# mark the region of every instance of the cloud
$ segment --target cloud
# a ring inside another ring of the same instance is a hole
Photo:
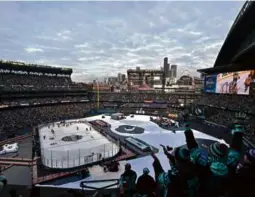
[[[86,43],[82,44],[80,44],[73,46],[76,48],[87,48],[88,46],[88,44]]]
[[[116,76],[118,72],[125,73],[127,69],[137,67],[152,69],[159,69],[163,64],[163,58],[168,57],[170,64],[178,64],[178,76],[188,72],[192,75],[197,75],[196,70],[200,68],[212,67],[224,40],[234,20],[244,2],[232,1],[234,2],[0,2],[0,59],[19,60],[26,62],[73,68],[72,79],[76,81],[90,81],[96,78],[103,79],[108,76]]]
[[[25,51],[28,53],[32,53],[43,52],[43,50],[39,48],[25,48]]]

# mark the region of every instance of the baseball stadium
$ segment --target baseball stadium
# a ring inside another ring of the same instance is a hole
[[[204,78],[204,87],[202,91],[185,91],[178,89],[167,91],[165,85],[167,78],[163,71],[143,70],[128,70],[129,80],[134,79],[136,84],[129,83],[127,91],[114,91],[102,88],[99,84],[75,83],[71,80],[72,68],[47,66],[14,61],[0,60],[0,197],[20,196],[25,197],[86,197],[118,197],[168,197],[172,196],[227,197],[252,196],[255,174],[255,76],[254,41],[255,15],[255,2],[246,1],[229,31],[216,59],[213,67],[198,70]],[[152,88],[154,75],[158,77],[157,84],[163,83],[161,90]],[[191,80],[189,76],[183,75],[179,81],[182,85]],[[150,85],[142,84],[141,78],[149,77]],[[146,179],[149,173],[152,180]]]

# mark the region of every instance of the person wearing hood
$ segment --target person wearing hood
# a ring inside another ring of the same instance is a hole
[[[149,175],[149,171],[150,172],[148,168],[144,168],[143,171],[143,175],[141,175],[138,179],[137,183],[136,188],[138,195],[138,196],[143,197],[154,197],[155,195],[154,193],[156,188],[156,184],[152,176]]]
[[[253,188],[255,184],[255,149],[249,149],[246,153],[245,152],[244,161],[242,165],[240,165],[235,174],[233,184],[231,185],[232,191],[230,197],[239,197],[246,196],[244,197],[254,196],[254,192]]]
[[[131,169],[131,164],[127,163],[125,166],[125,171],[120,177],[120,182],[121,196],[126,197],[132,197],[136,192],[136,182],[137,176],[136,172]]]
[[[165,154],[169,160],[170,165],[171,169],[166,172],[163,169],[157,157],[153,153],[152,156],[154,160],[153,165],[156,177],[156,181],[159,186],[160,190],[160,196],[165,197],[193,197],[197,196],[198,186],[198,177],[194,176],[192,163],[190,161],[190,155],[187,149],[183,147],[179,147],[174,150],[174,156],[168,152],[166,147],[161,145],[163,148]]]

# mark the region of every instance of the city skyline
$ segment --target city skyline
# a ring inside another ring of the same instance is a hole
[[[201,68],[212,67],[225,38],[235,18],[244,2],[233,2],[0,2],[0,55],[0,59],[17,61],[73,68],[73,80],[87,82],[97,78],[101,80],[109,76],[116,76],[120,73],[126,73],[127,69],[139,67],[143,69],[160,69],[163,65],[163,58],[168,57],[168,63],[178,65],[178,75],[188,71],[192,76],[197,75],[196,70]]]

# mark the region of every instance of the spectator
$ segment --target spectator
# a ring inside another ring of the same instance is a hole
[[[4,187],[7,183],[7,180],[5,176],[0,174],[0,195],[1,197],[1,193]]]
[[[0,116],[0,141],[5,140],[8,136],[14,137],[17,135],[22,135],[27,132],[34,126],[37,126],[41,124],[50,123],[57,121],[74,118],[82,118],[90,109],[90,103],[72,103],[70,104],[63,104],[51,105],[36,107],[10,108],[1,109]]]
[[[226,145],[217,142],[211,145],[209,149],[209,157],[205,156],[197,144],[192,131],[190,128],[186,127],[185,132],[187,146],[190,151],[191,159],[194,164],[195,164],[197,169],[196,172],[200,180],[201,186],[200,191],[200,195],[208,197],[210,196],[215,197],[220,195],[224,195],[226,194],[228,179],[230,175],[230,178],[233,174],[233,169],[235,169],[240,159],[240,153],[242,145],[242,133],[240,129],[236,129],[233,136],[229,151]]]
[[[131,169],[131,166],[128,162],[125,166],[125,172],[121,175],[120,179],[120,183],[121,195],[123,197],[128,197],[133,196],[136,192],[136,182],[137,176],[136,172]]]
[[[255,149],[251,149],[246,152],[243,165],[240,166],[235,175],[233,183],[230,191],[232,191],[230,196],[233,197],[246,196],[250,196],[254,193],[255,177]]]
[[[163,145],[163,150],[169,161],[171,168],[172,169],[165,173],[157,157],[153,153],[152,156],[154,159],[153,165],[156,177],[157,183],[159,186],[160,192],[159,196],[166,197],[177,197],[196,196],[198,191],[198,178],[194,175],[193,171],[194,171],[193,167],[194,167],[190,161],[190,156],[189,151],[185,148],[177,148],[174,152],[174,156],[167,152],[167,150]]]
[[[51,76],[44,75],[40,76],[36,75],[32,75],[14,74],[15,73],[8,74],[4,73],[0,73],[0,91],[23,91],[30,90],[34,91],[51,90],[51,91],[56,90],[87,90],[89,85],[81,83],[76,83],[72,82],[70,76],[63,77]],[[0,64],[1,66],[1,61]]]
[[[142,197],[154,197],[155,195],[154,193],[156,188],[156,184],[154,180],[149,174],[149,172],[150,172],[148,168],[144,168],[143,171],[143,175],[141,175],[138,179],[136,188],[137,190],[138,195]]]

